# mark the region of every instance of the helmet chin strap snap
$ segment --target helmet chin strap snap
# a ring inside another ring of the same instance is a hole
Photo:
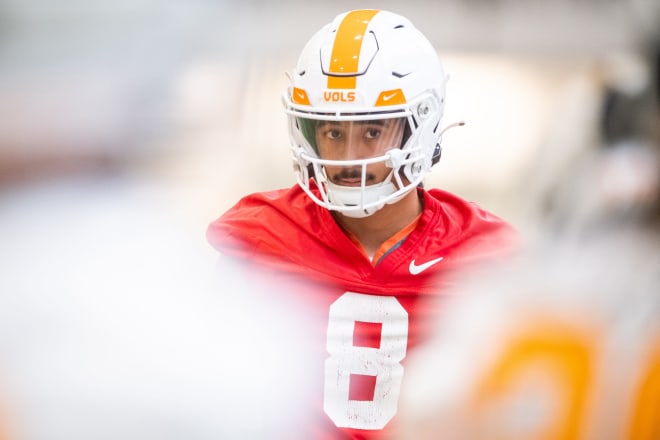
[[[388,156],[388,160],[386,161],[386,165],[390,168],[395,169],[399,169],[404,163],[406,157],[409,153],[399,148],[393,148],[387,152]]]
[[[333,204],[347,208],[339,212],[349,217],[359,218],[368,216],[380,209],[386,204],[386,198],[397,191],[396,186],[391,182],[390,178],[385,181],[378,184],[361,187],[350,187],[337,185],[329,181],[325,183],[328,198]],[[388,200],[387,203],[393,203]]]

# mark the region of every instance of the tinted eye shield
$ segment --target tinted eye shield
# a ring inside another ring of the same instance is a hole
[[[403,136],[407,131],[407,120],[403,118],[373,119],[353,121],[342,121],[302,118],[294,118],[297,129],[317,156],[328,160],[337,159],[344,161],[355,159],[362,159],[374,157],[382,157],[389,149],[398,148],[402,145]]]

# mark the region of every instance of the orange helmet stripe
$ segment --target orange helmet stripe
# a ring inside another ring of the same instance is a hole
[[[348,75],[357,73],[362,42],[368,25],[371,20],[379,11],[377,10],[356,10],[348,13],[341,22],[337,30],[334,45],[332,50],[329,71],[332,74]],[[329,89],[354,89],[356,86],[356,76],[329,76],[327,85]]]

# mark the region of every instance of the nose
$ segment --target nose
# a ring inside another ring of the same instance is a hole
[[[340,160],[347,160],[345,161],[365,159],[369,157],[368,150],[365,146],[364,143],[358,140],[353,140],[355,141],[350,141],[343,145],[338,152],[339,157],[337,158]]]
[[[342,147],[340,152],[341,156],[340,160],[360,160],[372,157],[378,152],[374,151],[375,143],[367,141],[362,133],[358,130],[354,130],[347,139],[347,142]]]

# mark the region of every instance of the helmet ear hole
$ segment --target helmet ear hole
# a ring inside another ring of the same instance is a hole
[[[433,166],[438,163],[441,157],[442,148],[441,147],[440,143],[437,143],[434,150],[431,161],[432,166]]]

